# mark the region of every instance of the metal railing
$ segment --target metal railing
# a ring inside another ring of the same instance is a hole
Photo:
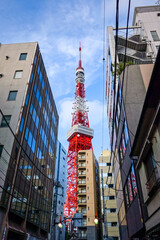
[[[78,184],[86,184],[86,180],[80,180],[79,182],[78,180]]]
[[[81,167],[86,167],[86,164],[85,163],[82,163],[78,164],[79,169]]]
[[[82,190],[78,190],[78,193],[86,193],[86,189],[80,189]]]
[[[79,198],[78,203],[86,203],[88,201],[85,199],[80,199]]]
[[[78,213],[86,214],[87,212],[87,210],[85,209],[80,209],[82,210],[78,210]]]
[[[81,171],[83,172],[78,172],[78,175],[86,175],[86,171]]]

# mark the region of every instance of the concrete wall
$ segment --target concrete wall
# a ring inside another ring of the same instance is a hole
[[[142,25],[142,29],[144,36],[147,36],[147,41],[151,41],[152,42],[148,44],[148,51],[152,51],[152,49],[155,53],[155,55],[157,54],[157,50],[156,46],[160,46],[160,42],[158,41],[153,41],[152,35],[151,35],[150,31],[152,31],[156,30],[157,33],[160,39],[160,16],[157,16],[157,13],[160,13],[160,6],[156,6],[156,5],[154,6],[138,7],[135,9],[135,13],[136,13],[133,20],[133,25],[137,25],[135,24],[138,23],[138,25]]]

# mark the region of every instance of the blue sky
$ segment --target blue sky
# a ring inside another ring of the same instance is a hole
[[[3,44],[7,43],[30,42],[38,41],[44,61],[50,83],[56,103],[60,119],[59,124],[59,139],[66,149],[68,149],[68,143],[66,139],[66,134],[71,126],[71,117],[72,103],[74,99],[75,85],[75,72],[78,62],[78,51],[79,41],[81,41],[82,47],[82,63],[85,70],[86,97],[88,101],[90,127],[94,129],[94,133],[93,146],[96,157],[100,156],[102,148],[102,127],[103,105],[103,40],[103,6],[104,0],[28,0],[7,0],[1,1],[0,8],[0,42]],[[116,0],[106,0],[106,26],[111,25],[115,26],[115,4]],[[132,0],[130,20],[130,26],[132,21],[134,6],[155,5],[156,0]],[[126,26],[127,0],[120,0],[120,26]],[[103,149],[110,148],[107,124],[107,118],[105,113],[104,120],[104,132]],[[106,106],[104,106],[104,111],[106,114]]]

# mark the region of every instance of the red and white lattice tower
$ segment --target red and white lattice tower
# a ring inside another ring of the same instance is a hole
[[[78,187],[78,150],[87,150],[92,149],[92,144],[91,140],[93,137],[93,129],[89,128],[88,112],[88,108],[86,105],[85,91],[84,82],[85,81],[84,74],[84,68],[82,67],[81,54],[81,44],[79,47],[79,64],[76,70],[76,84],[75,99],[73,105],[73,110],[72,123],[71,128],[67,134],[67,139],[69,142],[69,146],[67,156],[68,169],[67,170],[67,189],[66,202],[64,206],[64,215],[66,216],[68,225],[71,221],[73,217],[77,210],[78,203],[77,199],[78,193],[77,185]]]

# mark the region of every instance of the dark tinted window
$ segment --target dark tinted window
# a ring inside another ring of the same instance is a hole
[[[17,92],[19,91],[10,91],[8,97],[8,101],[12,101],[16,100]]]
[[[11,115],[6,115],[3,117],[2,118],[0,127],[7,127],[8,126],[7,123],[9,124],[10,123]]]
[[[21,53],[19,59],[20,60],[26,60],[27,54],[28,53]]]

